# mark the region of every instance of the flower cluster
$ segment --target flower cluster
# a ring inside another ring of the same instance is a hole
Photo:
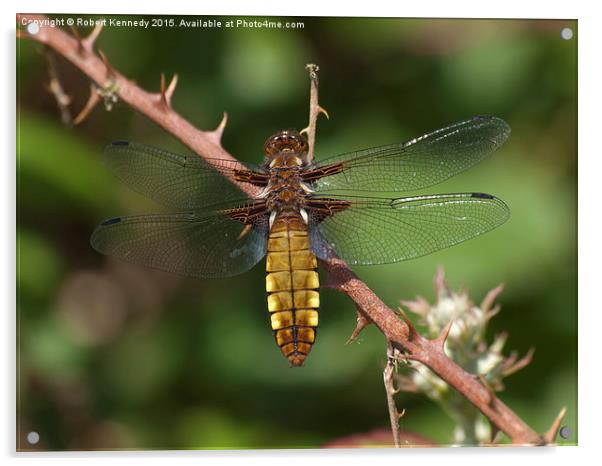
[[[401,301],[402,309],[407,309],[419,317],[419,324],[424,325],[426,335],[431,338],[437,338],[451,321],[449,332],[443,349],[452,360],[477,377],[492,391],[503,390],[503,379],[529,364],[533,353],[532,349],[523,357],[518,359],[516,352],[506,357],[502,352],[508,335],[504,333],[495,337],[489,346],[485,340],[487,325],[491,318],[499,312],[500,306],[493,303],[504,287],[500,285],[490,291],[478,306],[472,302],[466,290],[450,291],[441,268],[434,277],[437,300],[432,306],[422,296],[410,301]],[[457,444],[478,444],[491,442],[493,433],[487,420],[472,404],[424,365],[412,360],[396,376],[396,385],[399,390],[424,394],[437,403],[453,418],[456,424],[453,441]]]

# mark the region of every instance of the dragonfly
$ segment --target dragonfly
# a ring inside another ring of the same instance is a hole
[[[493,116],[477,116],[437,130],[411,140],[342,154],[317,161],[308,160],[308,142],[305,135],[295,130],[282,130],[268,138],[264,145],[264,161],[259,165],[244,164],[233,160],[207,159],[194,155],[179,155],[146,145],[127,141],[116,141],[105,149],[103,159],[109,170],[130,187],[164,206],[165,213],[114,217],[102,222],[92,234],[91,245],[98,251],[125,261],[181,275],[205,278],[231,277],[246,272],[266,257],[266,285],[269,320],[277,345],[292,367],[303,365],[316,339],[320,306],[318,261],[337,257],[352,265],[379,265],[417,258],[460,243],[496,228],[509,218],[509,207],[494,195],[475,192],[390,197],[383,194],[411,192],[435,185],[466,170],[487,157],[503,144],[511,134],[507,122]],[[245,186],[253,187],[255,194],[249,195]]]

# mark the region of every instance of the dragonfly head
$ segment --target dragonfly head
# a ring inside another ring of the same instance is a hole
[[[308,150],[308,143],[306,137],[293,129],[289,129],[285,130],[281,130],[268,138],[264,145],[264,151],[267,157],[272,158],[277,155],[284,153],[292,153],[301,156],[306,154]]]

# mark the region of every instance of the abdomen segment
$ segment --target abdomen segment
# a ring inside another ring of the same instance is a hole
[[[266,288],[268,295],[268,306],[271,324],[278,346],[293,366],[301,366],[308,354],[315,340],[318,323],[319,295],[319,279],[317,271],[317,259],[309,248],[309,240],[306,226],[299,214],[278,214],[271,229],[268,241],[266,272]]]

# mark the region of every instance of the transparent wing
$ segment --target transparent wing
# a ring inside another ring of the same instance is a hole
[[[491,230],[505,222],[509,217],[509,210],[503,201],[491,195],[476,193],[445,194],[394,199],[360,198],[341,198],[348,206],[324,218],[316,208],[310,210],[314,225],[310,231],[312,248],[318,257],[323,259],[329,257],[333,251],[350,264],[357,265],[385,264],[419,257],[462,242]],[[336,201],[324,199],[325,203]]]
[[[316,180],[314,186],[315,191],[327,193],[354,190],[365,191],[402,192],[420,189],[439,183],[471,167],[485,158],[505,142],[511,132],[508,124],[499,118],[488,116],[479,116],[438,130],[407,142],[378,147],[344,154],[323,160],[316,165],[315,171],[317,179],[320,173],[335,173]]]
[[[238,171],[247,171],[249,168],[238,162],[211,158],[211,164],[197,155],[186,156],[174,154],[154,147],[127,141],[118,141],[108,145],[104,152],[104,161],[107,167],[122,181],[138,192],[168,207],[184,210],[202,208],[225,201],[238,200],[245,201],[249,197],[223,176],[233,176]]]
[[[147,215],[118,217],[103,222],[94,232],[91,238],[91,244],[99,252],[130,262],[182,275],[200,277],[224,277],[236,275],[247,271],[263,258],[266,252],[267,238],[267,216],[258,214],[251,225],[245,230],[246,225],[229,217],[223,210],[210,213],[190,212],[160,215]]]

